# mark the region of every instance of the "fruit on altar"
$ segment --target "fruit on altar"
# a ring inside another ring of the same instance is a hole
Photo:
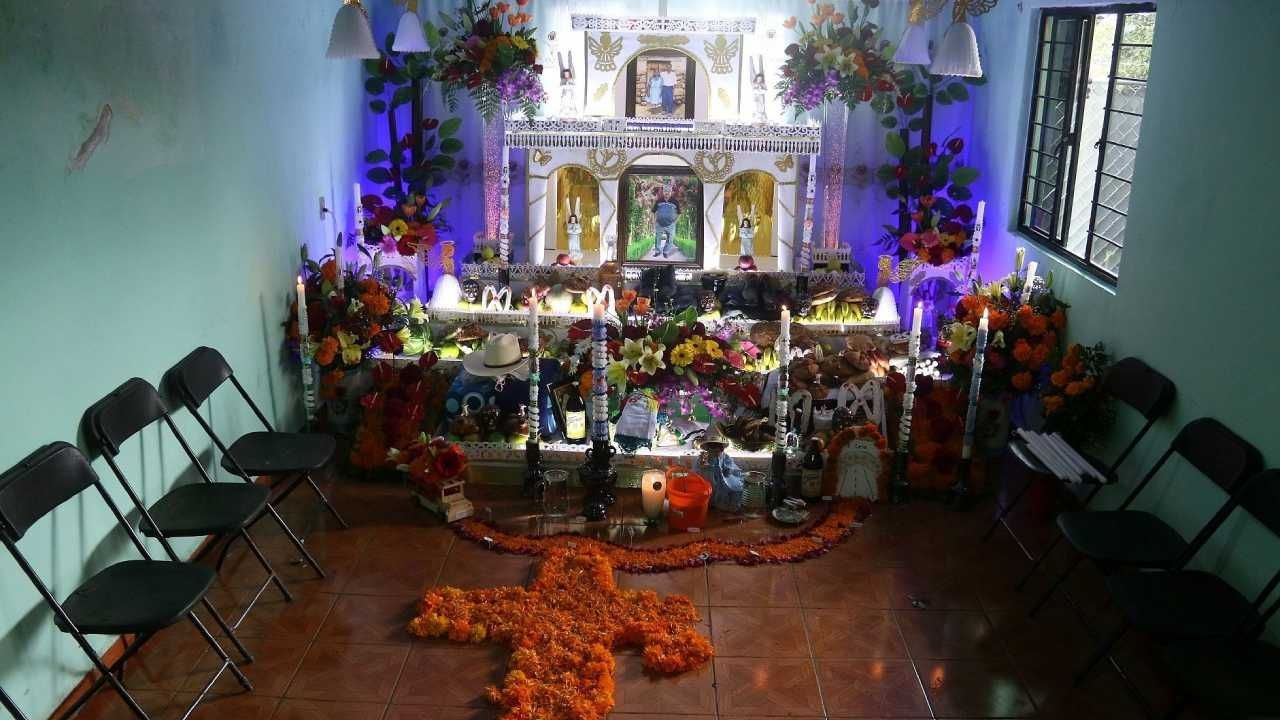
[[[480,249],[481,258],[486,262],[491,261],[496,257],[496,251],[491,247],[485,246]]]
[[[720,423],[718,426],[721,434],[737,447],[750,452],[762,450],[773,442],[776,429],[765,417],[756,418],[749,414],[744,414],[729,423]]]
[[[450,420],[448,424],[448,431],[450,436],[455,437],[463,441],[479,441],[481,428],[479,423],[475,417],[471,415],[464,408],[464,411]]]
[[[565,288],[562,284],[556,284],[547,294],[545,300],[550,311],[556,313],[569,313],[573,302],[573,297]]]

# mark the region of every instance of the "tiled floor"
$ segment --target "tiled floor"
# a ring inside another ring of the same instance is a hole
[[[717,655],[712,665],[680,677],[655,679],[647,676],[634,652],[617,655],[615,716],[627,720],[676,716],[731,719],[787,716],[809,718],[1135,718],[1141,715],[1110,668],[1099,669],[1082,688],[1072,689],[1071,674],[1090,646],[1088,637],[1064,603],[1054,602],[1033,622],[1025,608],[1043,586],[1043,577],[1021,594],[1011,587],[1028,564],[1003,533],[984,544],[978,540],[991,506],[956,514],[928,501],[902,507],[881,506],[851,540],[826,556],[797,565],[745,568],[726,564],[653,576],[620,575],[619,584],[687,594],[700,607]],[[482,697],[486,685],[501,682],[507,655],[499,648],[413,640],[404,630],[419,592],[434,584],[473,587],[527,582],[535,566],[532,559],[493,554],[462,541],[412,502],[399,485],[342,480],[331,487],[336,503],[354,527],[340,531],[303,491],[285,505],[285,514],[329,572],[327,580],[316,579],[267,523],[255,533],[298,597],[289,605],[270,589],[238,631],[258,660],[244,667],[256,690],[245,695],[229,677],[223,677],[194,717],[293,720],[396,720],[489,718],[495,713]],[[160,635],[127,670],[126,680],[154,718],[176,718],[209,674],[212,656],[188,627],[177,627]],[[264,576],[251,560],[237,551],[224,569],[214,600],[227,614],[241,605]],[[81,718],[129,718],[123,704],[108,691],[93,700]],[[1150,690],[1156,685],[1139,650],[1125,648],[1131,666]],[[1073,589],[1084,599],[1100,597],[1097,577],[1082,571]]]

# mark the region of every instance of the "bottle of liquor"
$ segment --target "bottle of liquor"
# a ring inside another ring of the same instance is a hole
[[[585,444],[587,437],[587,429],[586,406],[577,389],[573,388],[569,391],[564,410],[564,419],[565,425],[564,432],[566,442],[577,444]]]
[[[824,466],[823,447],[821,440],[815,438],[810,440],[808,449],[802,460],[802,464],[800,484],[800,495],[807,502],[811,503],[820,500],[822,493],[823,470]]]

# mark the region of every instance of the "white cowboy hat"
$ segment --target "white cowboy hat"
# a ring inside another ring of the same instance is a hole
[[[491,337],[485,344],[482,350],[470,353],[463,360],[464,369],[472,375],[480,377],[498,377],[510,375],[522,380],[528,379],[529,363],[523,356],[517,336],[513,334],[500,334]]]

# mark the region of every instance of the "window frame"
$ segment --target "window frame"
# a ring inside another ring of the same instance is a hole
[[[1107,137],[1112,111],[1145,117],[1145,113],[1140,114],[1113,108],[1112,104],[1122,46],[1132,45],[1123,41],[1126,14],[1157,13],[1156,2],[1126,2],[1107,5],[1040,8],[1035,27],[1035,58],[1032,65],[1024,155],[1017,200],[1017,230],[1066,262],[1108,285],[1117,286],[1119,277],[1091,261],[1095,241],[1110,242],[1095,230],[1103,175],[1114,178],[1103,170],[1106,157]],[[1094,183],[1083,258],[1067,250],[1075,192],[1085,97],[1088,84],[1096,15],[1117,14],[1117,19],[1108,72],[1107,90],[1103,102],[1103,118],[1098,140],[1100,148],[1096,165],[1093,169]],[[1080,36],[1074,40],[1078,44],[1071,70],[1076,77],[1065,100],[1067,107],[1056,157],[1042,150],[1034,140],[1037,127],[1050,128],[1037,120],[1037,100],[1042,99],[1040,75],[1042,71],[1069,72],[1042,67],[1047,46],[1064,43],[1045,37],[1045,23],[1050,18],[1075,18],[1081,21]],[[1058,195],[1048,233],[1027,223],[1027,207],[1046,209],[1034,202],[1034,193],[1028,193],[1028,183],[1047,184],[1045,180],[1031,172],[1033,154],[1055,158],[1059,164],[1055,178]],[[1116,178],[1133,185],[1132,179]],[[1110,211],[1125,215],[1127,225],[1128,212]]]

